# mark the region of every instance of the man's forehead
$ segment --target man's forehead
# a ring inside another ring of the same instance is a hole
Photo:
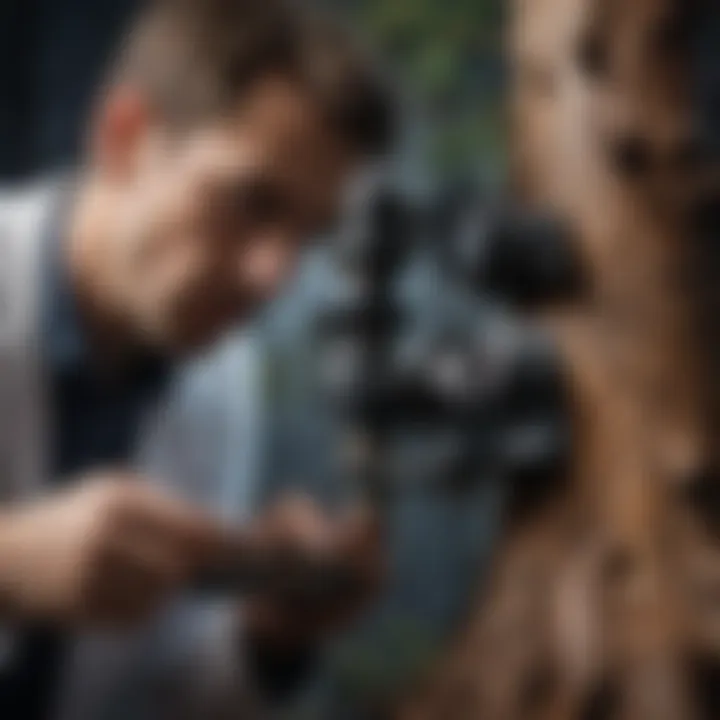
[[[241,107],[236,114],[224,118],[220,121],[197,129],[193,134],[193,142],[185,159],[191,163],[202,161],[214,163],[219,171],[231,172],[239,167],[263,169],[287,174],[295,172],[320,176],[335,176],[344,174],[356,159],[348,146],[326,125],[319,113],[283,112],[284,104],[278,104],[273,107],[269,105],[260,112],[254,112],[250,108],[246,114]]]
[[[303,194],[325,196],[335,191],[341,191],[356,167],[356,158],[348,153],[342,153],[331,148],[305,145],[291,148],[285,151],[264,142],[255,142],[252,137],[214,137],[210,135],[199,141],[187,156],[187,162],[202,174],[207,171],[218,180],[243,181],[252,178],[270,182],[294,189]]]
[[[304,124],[312,126],[318,123],[322,114],[320,108],[311,95],[300,82],[280,76],[270,76],[259,79],[247,88],[228,117],[231,121],[249,124],[256,122],[261,126],[281,132],[285,129],[300,127]]]
[[[241,143],[256,143],[262,153],[276,156],[272,160],[279,163],[284,159],[291,159],[295,162],[302,162],[327,165],[342,164],[350,154],[350,149],[337,132],[328,123],[319,104],[300,83],[280,78],[269,77],[254,84],[227,120],[227,126],[231,134],[236,134]]]

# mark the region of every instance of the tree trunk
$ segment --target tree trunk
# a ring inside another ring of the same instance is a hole
[[[514,75],[512,96],[514,189],[526,202],[553,209],[573,226],[590,281],[581,302],[537,315],[555,335],[564,352],[572,395],[575,448],[567,489],[520,526],[511,526],[498,552],[489,589],[481,593],[446,658],[399,714],[405,720],[612,720],[678,720],[720,717],[720,467],[715,439],[720,410],[720,383],[715,369],[720,325],[713,319],[720,295],[720,262],[710,240],[720,241],[720,168],[698,134],[697,72],[692,42],[703,0],[513,0],[509,46]],[[713,47],[720,55],[720,32]]]

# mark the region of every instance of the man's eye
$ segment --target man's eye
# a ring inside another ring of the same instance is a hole
[[[264,183],[254,183],[245,188],[241,202],[241,211],[244,216],[245,220],[255,225],[261,225],[276,222],[284,217],[286,210],[281,194],[274,188]]]

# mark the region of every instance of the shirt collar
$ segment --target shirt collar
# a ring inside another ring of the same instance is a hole
[[[80,318],[62,248],[66,229],[68,224],[68,212],[71,205],[73,194],[63,182],[51,199],[51,206],[45,220],[44,237],[44,274],[42,306],[42,319],[47,358],[51,367],[57,371],[67,371],[89,365],[89,348]]]

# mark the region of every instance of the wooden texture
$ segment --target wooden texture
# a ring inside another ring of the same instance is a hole
[[[538,321],[548,324],[564,351],[572,400],[575,448],[567,487],[520,524],[512,524],[497,554],[489,588],[480,593],[441,665],[419,684],[398,714],[404,720],[685,720],[720,717],[720,555],[717,512],[720,497],[717,450],[718,382],[716,314],[720,274],[712,252],[694,236],[696,208],[719,190],[717,170],[698,149],[687,28],[694,0],[514,0],[508,42],[514,79],[511,96],[515,192],[528,203],[553,209],[572,225],[591,280],[581,301],[571,307],[538,310]]]

